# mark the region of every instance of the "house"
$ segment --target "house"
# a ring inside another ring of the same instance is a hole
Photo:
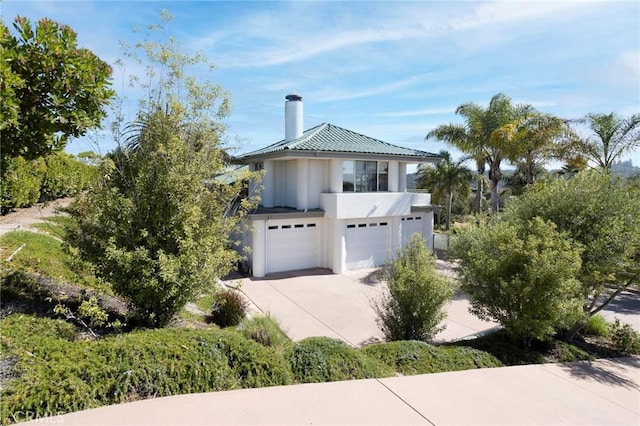
[[[407,192],[406,187],[407,164],[438,162],[438,155],[394,145],[327,123],[303,131],[303,102],[299,94],[286,95],[285,110],[285,138],[269,146],[243,155],[239,158],[253,170],[264,170],[262,183],[251,183],[250,191],[257,190],[256,184],[261,186],[261,204],[249,217],[251,228],[242,235],[242,246],[251,248],[248,260],[253,276],[262,277],[270,273],[319,267],[328,268],[338,275],[349,270],[367,268],[383,264],[416,232],[423,236],[428,245],[432,246],[433,212],[429,193]]]

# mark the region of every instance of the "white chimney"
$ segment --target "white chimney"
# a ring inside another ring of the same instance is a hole
[[[300,95],[292,93],[286,96],[285,109],[285,141],[289,141],[301,137],[303,133],[303,107],[302,98]]]

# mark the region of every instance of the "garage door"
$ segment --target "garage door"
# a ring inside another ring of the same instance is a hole
[[[424,218],[420,215],[407,217],[402,218],[402,243],[404,247],[410,240],[414,233],[418,233],[424,237],[423,232],[423,226]]]
[[[271,223],[267,228],[267,273],[313,268],[319,267],[320,241],[319,222],[315,221],[282,221],[277,224]]]
[[[384,264],[389,255],[389,237],[390,221],[379,220],[374,222],[356,222],[347,224],[346,235],[346,269],[349,270],[368,268]]]

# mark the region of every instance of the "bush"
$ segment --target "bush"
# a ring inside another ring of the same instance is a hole
[[[211,310],[211,315],[206,319],[221,327],[228,327],[237,326],[246,316],[246,312],[249,305],[247,301],[240,292],[230,289],[225,289],[216,294],[216,299]]]
[[[482,319],[498,321],[503,327],[506,333],[521,341],[524,347],[528,347],[534,338],[543,340],[552,336],[558,328],[567,327],[581,317],[581,284],[575,278],[581,266],[581,246],[563,233],[559,233],[553,223],[536,218],[530,221],[503,222],[498,219],[484,227],[463,231],[456,239],[453,249],[454,255],[461,260],[458,267],[463,289],[470,298],[471,312]]]
[[[631,355],[640,353],[640,334],[630,324],[621,322],[617,317],[610,327],[610,337],[615,349],[624,354]]]
[[[9,160],[7,164],[1,165],[6,168],[0,171],[0,193],[2,197],[0,207],[1,212],[5,213],[14,208],[27,207],[33,205],[39,200],[41,187],[42,176],[46,167],[44,161],[40,159],[28,161],[21,157],[16,157]]]
[[[582,332],[585,335],[599,336],[602,337],[608,336],[609,332],[609,326],[606,320],[600,315],[596,314],[597,315],[590,316]]]
[[[244,336],[261,344],[264,346],[271,347],[277,350],[283,350],[285,346],[291,342],[289,338],[281,328],[278,322],[269,315],[257,315],[242,322],[239,327],[240,332],[242,332]]]
[[[42,417],[51,413],[62,413],[145,398],[196,392],[220,391],[241,388],[291,384],[292,375],[287,362],[277,353],[230,330],[191,330],[167,329],[138,331],[94,341],[73,341],[73,327],[63,322],[12,314],[0,323],[1,339],[8,354],[19,357],[16,368],[20,376],[3,387],[0,397],[4,423],[25,420],[24,415],[13,418],[11,414],[31,412]]]
[[[46,167],[42,177],[41,192],[41,201],[54,200],[59,198],[78,195],[91,182],[97,173],[96,167],[90,166],[77,161],[67,154],[63,153],[55,153],[45,158]]]
[[[361,352],[370,357],[379,360],[397,372],[407,375],[421,374],[503,366],[502,362],[489,353],[475,349],[459,346],[434,346],[418,341],[397,341],[370,345],[362,348]]]
[[[370,358],[339,340],[326,337],[311,337],[295,343],[286,350],[285,355],[291,366],[296,382],[305,383],[314,383],[368,378],[387,377],[392,375],[393,371],[382,363]]]
[[[436,274],[435,265],[436,259],[427,249],[421,236],[415,233],[408,245],[400,250],[396,258],[391,261],[384,271],[385,279],[388,285],[388,289],[380,300],[372,302],[372,306],[376,313],[378,325],[387,340],[429,340],[444,327],[437,326],[447,316],[443,308],[453,294],[453,285],[448,278]]]

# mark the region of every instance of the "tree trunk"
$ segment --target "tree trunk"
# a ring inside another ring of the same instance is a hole
[[[498,181],[491,179],[490,183],[491,197],[491,207],[492,213],[497,213],[499,209],[499,204],[498,185]]]
[[[449,230],[450,228],[451,215],[452,205],[453,193],[449,193],[448,195],[446,223],[446,230]]]
[[[484,188],[484,183],[483,174],[478,173],[477,178],[477,188],[475,200],[475,211],[480,214],[482,207],[482,203]]]

